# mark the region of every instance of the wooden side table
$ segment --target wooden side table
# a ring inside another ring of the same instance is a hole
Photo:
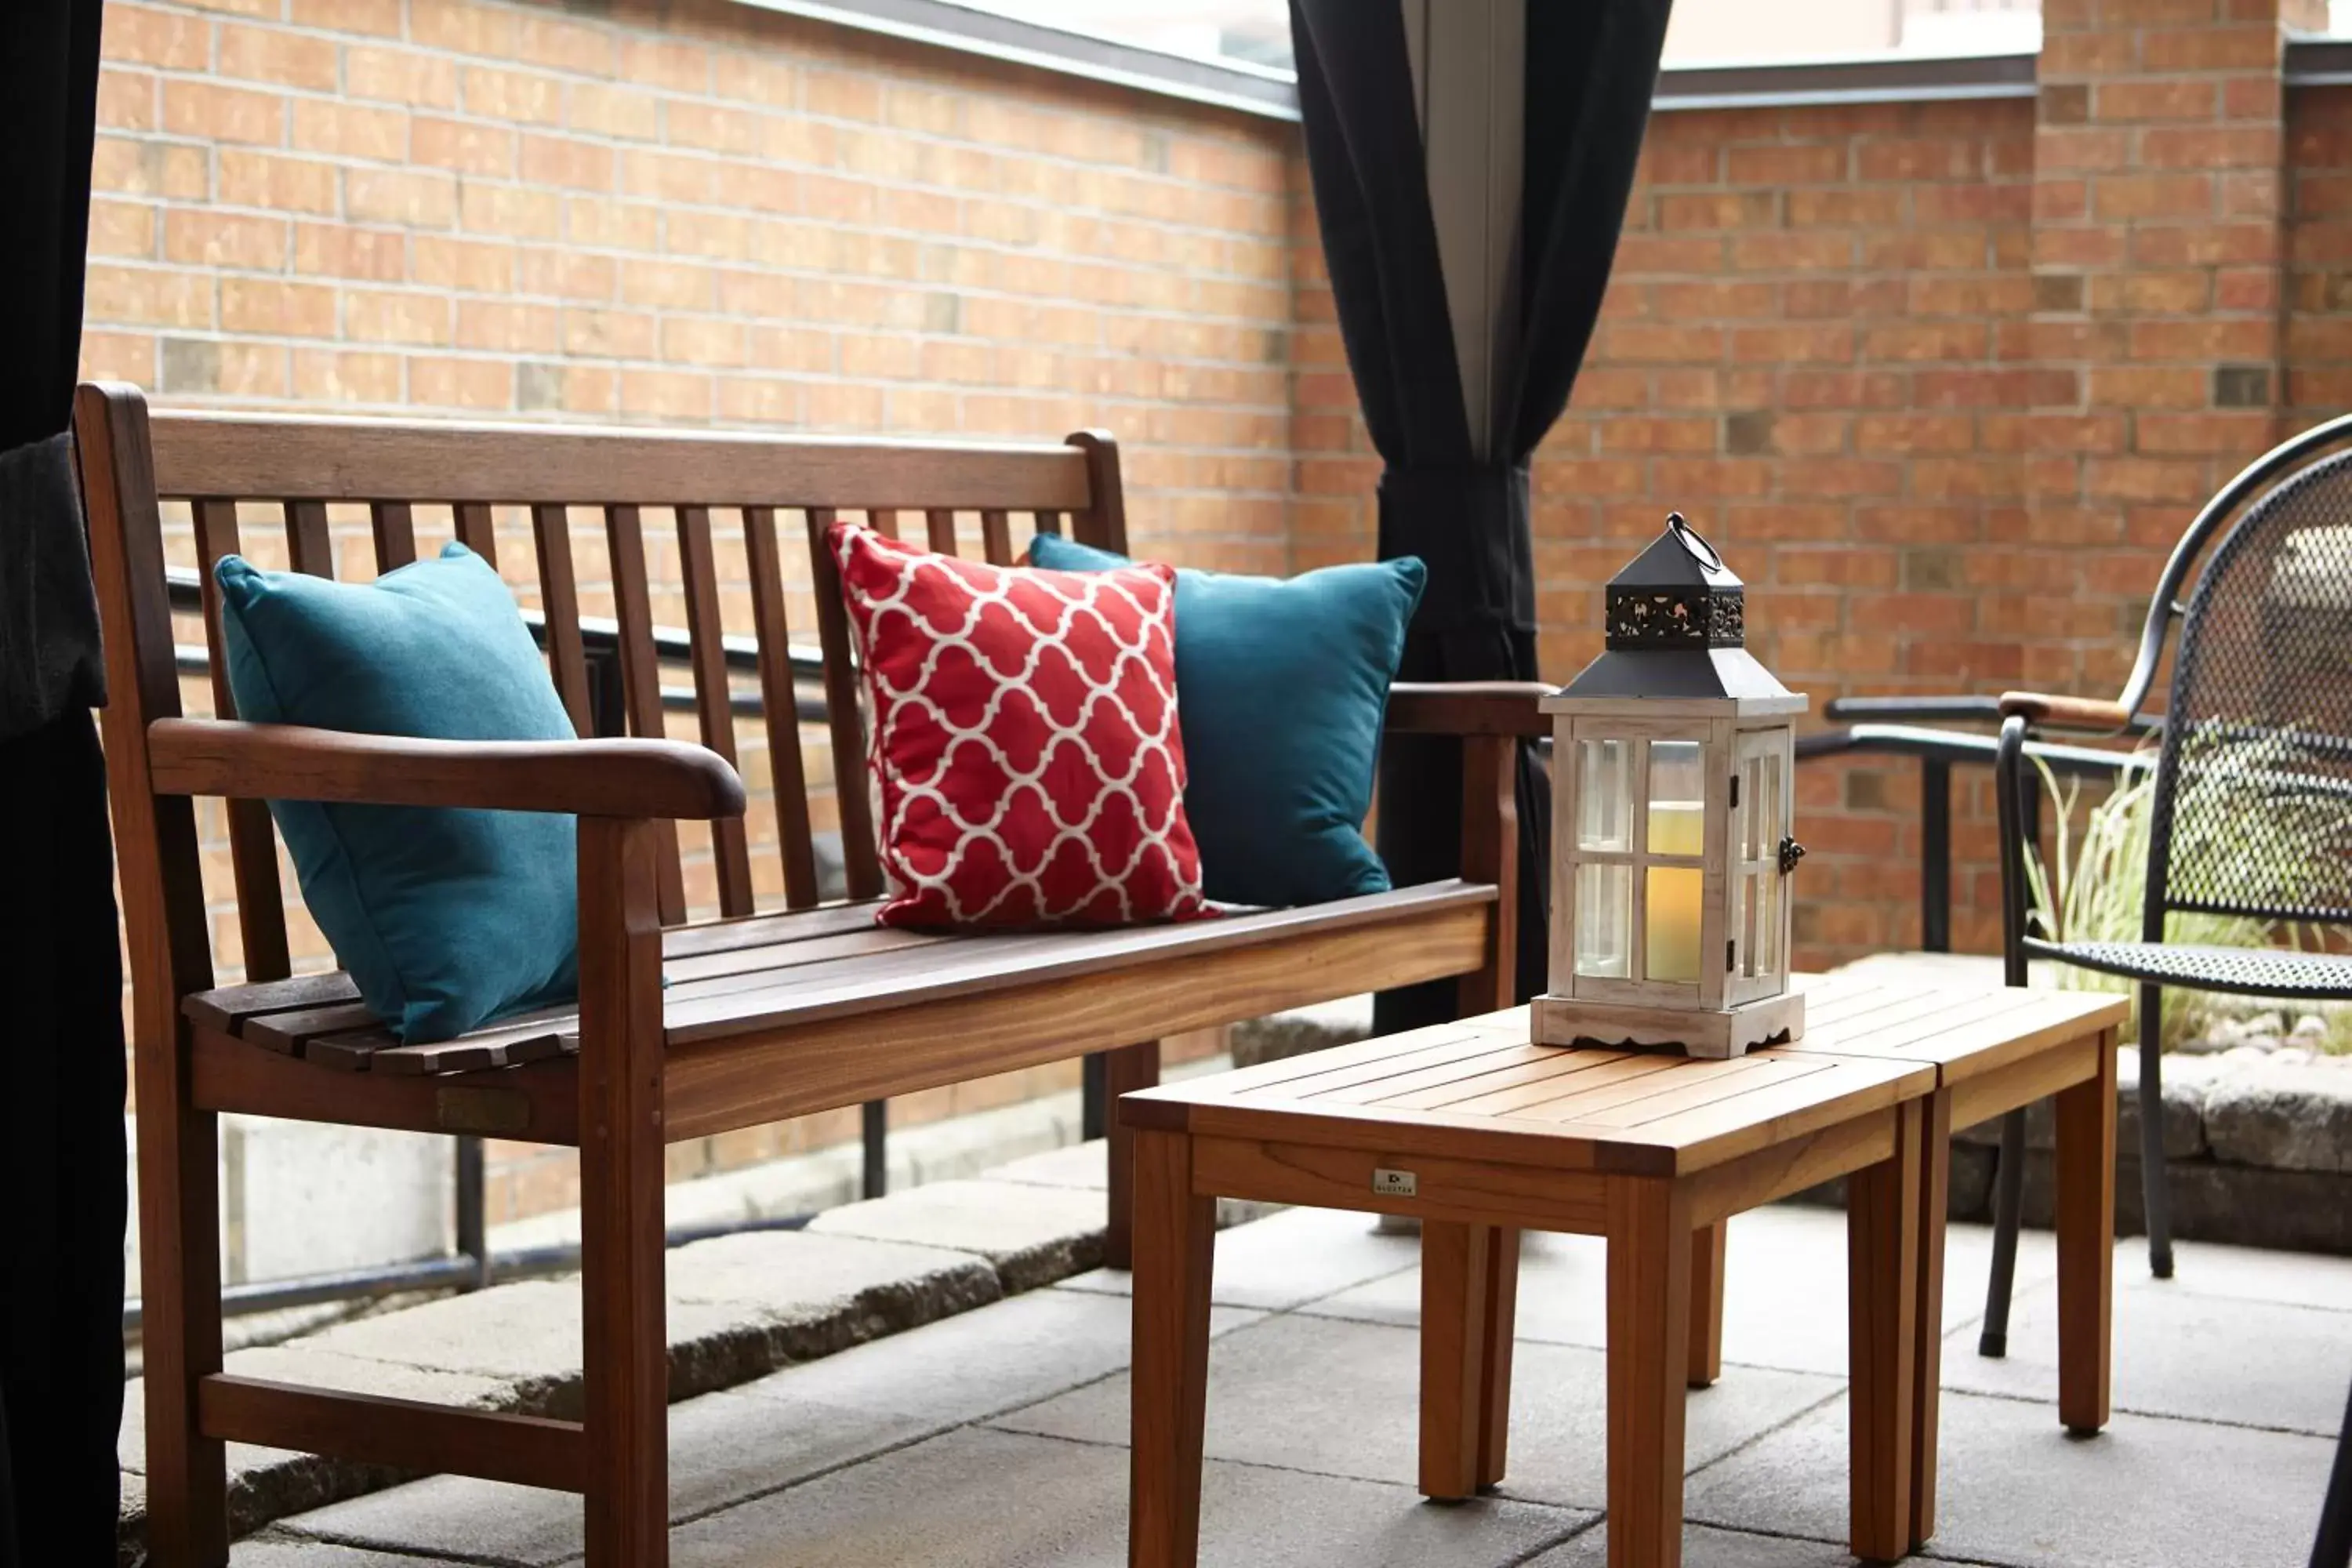
[[[2098,1431],[2109,1420],[2116,1118],[2116,1044],[2130,1006],[2122,994],[1979,985],[1938,986],[1874,982],[1865,974],[1802,977],[1809,1026],[1801,1041],[1770,1054],[1794,1057],[1833,1056],[1934,1066],[1938,1081],[1924,1104],[1924,1160],[1916,1316],[1922,1344],[1915,1366],[1911,1547],[1922,1546],[1934,1533],[1945,1241],[1952,1128],[1976,1125],[2047,1097],[2054,1097],[2060,1420],[2076,1433]]]
[[[1523,1008],[1125,1096],[1119,1113],[1135,1132],[1134,1345],[1130,1563],[1139,1568],[1189,1568],[1197,1562],[1214,1198],[1223,1195],[1413,1215],[1423,1221],[1420,1485],[1433,1498],[1461,1498],[1504,1477],[1518,1234],[1522,1227],[1601,1235],[1608,1238],[1608,1529],[1611,1568],[1673,1568],[1681,1562],[1685,1396],[1708,1338],[1693,1332],[1695,1275],[1706,1322],[1720,1281],[1719,1223],[1729,1215],[1839,1175],[1849,1175],[1853,1550],[1863,1558],[1900,1558],[1910,1545],[1925,1100],[1937,1087],[1933,1064],[1854,1056],[1760,1053],[1732,1060],[1530,1046]]]

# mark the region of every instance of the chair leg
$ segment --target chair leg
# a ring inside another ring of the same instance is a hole
[[[1996,1178],[1994,1248],[1984,1319],[1979,1340],[1979,1355],[1990,1358],[2005,1357],[2006,1339],[2021,1224],[2025,1153],[2026,1111],[2021,1108],[2002,1117]]]
[[[2156,1279],[2171,1279],[2174,1273],[2168,1171],[2165,1153],[2161,1058],[2162,1021],[2162,987],[2145,984],[2141,989],[2138,1102],[2140,1110],[2140,1154],[2144,1207],[2151,1272]]]
[[[580,1062],[586,1540],[586,1568],[664,1568],[667,1562],[667,1410],[668,1380],[666,1329],[662,1019],[656,864],[661,843],[654,824],[585,817],[578,823],[582,1045]]]
[[[2352,1568],[2352,1403],[2348,1403],[2345,1424],[2340,1436],[2317,1533],[2308,1568]]]

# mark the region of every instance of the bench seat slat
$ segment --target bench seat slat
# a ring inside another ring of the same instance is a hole
[[[772,947],[874,930],[874,900],[671,928],[664,932],[665,961],[689,960],[751,948]],[[232,985],[192,994],[183,999],[182,1011],[190,1020],[225,1033],[252,1037],[251,1019],[358,1003],[360,994],[346,972],[335,971]],[[725,964],[697,973],[731,972]],[[310,1035],[331,1033],[334,1029],[312,1026]],[[278,1049],[289,1048],[279,1042],[259,1041]]]
[[[1113,930],[961,936],[890,931],[871,926],[871,904],[725,922],[734,938],[800,931],[798,939],[707,947],[715,927],[683,928],[668,932],[665,950],[688,972],[664,993],[665,1021],[672,1047],[718,1046],[732,1036],[971,998],[1009,988],[1078,979],[1257,945],[1265,942],[1346,931],[1492,903],[1494,889],[1456,879],[1297,909],[1252,911],[1205,921]],[[280,998],[314,999],[342,975],[236,988],[189,998],[190,1015],[235,1020],[252,1041],[340,1070],[410,1075],[479,1071],[578,1051],[577,1009],[552,1008],[506,1021],[452,1041],[404,1046],[349,1003],[287,1007]],[[677,961],[677,947],[704,948]],[[854,911],[861,924],[841,930]]]

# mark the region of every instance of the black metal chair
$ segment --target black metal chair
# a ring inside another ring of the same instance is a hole
[[[2332,1467],[2331,1477],[2308,1568],[2352,1568],[2352,1406],[2347,1406],[2347,1413]]]
[[[2167,986],[2264,997],[2352,999],[2352,957],[2334,952],[2188,946],[2166,942],[2167,915],[2183,910],[2319,925],[2352,924],[2352,416],[2341,417],[2285,442],[2240,473],[2198,514],[2164,568],[2125,690],[2112,703],[2016,691],[2003,697],[1996,767],[2007,983],[2023,985],[2030,958],[2069,964],[2140,981],[2140,1158],[2152,1269],[2159,1279],[2173,1273],[2161,1108],[2161,990]],[[2030,930],[2025,866],[2033,774],[2021,764],[2028,732],[2054,727],[2119,734],[2155,728],[2158,742],[2140,942],[2050,941]],[[2024,1112],[2003,1118],[1995,1197],[1996,1243],[1980,1352],[2004,1354],[2023,1177]],[[2158,719],[2142,717],[2176,620],[2179,628],[2166,711]]]

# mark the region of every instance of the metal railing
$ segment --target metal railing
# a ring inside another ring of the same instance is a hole
[[[1955,764],[1992,765],[1998,737],[1908,721],[1999,723],[1999,699],[1988,696],[1835,699],[1824,705],[1826,718],[1865,721],[1798,738],[1797,759],[1861,753],[1916,757],[1921,763],[1921,948],[1927,952],[1949,952],[1951,908],[1951,770]],[[2146,764],[2139,753],[2029,740],[2025,752],[2060,776],[2111,779],[2127,769]],[[2025,826],[2028,842],[2039,841],[2039,795],[2028,800]]]

